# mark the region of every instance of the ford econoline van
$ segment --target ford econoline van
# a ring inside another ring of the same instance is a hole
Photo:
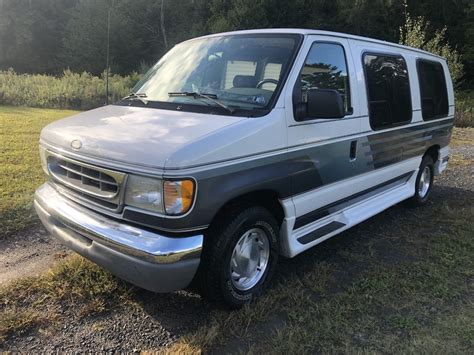
[[[192,286],[208,299],[235,308],[247,303],[262,292],[270,281],[279,257],[292,257],[404,200],[422,206],[429,198],[434,176],[446,169],[454,111],[453,87],[445,59],[417,49],[357,36],[315,30],[273,29],[231,32],[192,39],[177,45],[158,61],[133,89],[132,93],[119,102],[52,123],[43,129],[40,140],[41,162],[48,181],[36,191],[35,206],[40,219],[53,236],[73,250],[131,283],[155,292],[168,292]]]

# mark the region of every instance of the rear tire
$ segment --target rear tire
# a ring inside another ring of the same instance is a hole
[[[429,198],[431,190],[433,185],[434,171],[434,163],[432,158],[428,155],[423,157],[418,173],[415,184],[415,193],[413,197],[409,200],[410,205],[415,207],[425,205]]]
[[[235,210],[229,210],[229,214],[223,217],[216,226],[212,227],[206,237],[198,275],[198,283],[201,295],[212,302],[234,309],[239,308],[255,299],[268,285],[276,267],[279,253],[279,230],[277,222],[271,213],[263,207],[249,207],[235,214]]]

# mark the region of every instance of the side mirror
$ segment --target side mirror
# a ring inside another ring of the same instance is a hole
[[[307,91],[307,119],[323,118],[341,118],[345,116],[345,112],[343,100],[342,96],[337,90],[331,89],[311,89]]]
[[[300,82],[298,81],[295,86],[293,92],[293,99],[294,117],[296,121],[303,121],[315,119],[326,119],[343,118],[346,114],[342,95],[336,89],[310,89],[305,91],[304,94],[306,97],[306,102],[302,102],[301,99],[302,91]]]

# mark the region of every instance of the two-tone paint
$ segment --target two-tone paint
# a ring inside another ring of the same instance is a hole
[[[350,35],[308,30],[276,30],[242,31],[242,33],[297,33],[305,37],[280,94],[270,112],[263,117],[247,117],[216,115],[141,107],[109,106],[83,113],[51,124],[42,131],[41,144],[44,148],[76,160],[114,170],[163,178],[193,178],[197,184],[197,193],[192,209],[183,216],[168,216],[150,213],[125,206],[117,213],[94,206],[94,210],[110,217],[175,235],[204,232],[213,221],[219,211],[231,201],[245,195],[260,192],[269,193],[276,198],[284,213],[281,229],[282,254],[291,257],[412,195],[417,171],[423,156],[430,149],[435,153],[438,173],[446,167],[454,113],[454,99],[451,80],[445,60],[425,52],[397,45]],[[301,122],[294,120],[292,92],[310,47],[315,42],[338,43],[344,48],[350,82],[350,93],[353,110],[342,119],[318,119]],[[370,124],[362,58],[363,52],[390,53],[403,56],[408,66],[412,105],[412,120],[400,126],[374,131]],[[438,61],[443,65],[448,88],[449,112],[447,116],[430,121],[423,121],[416,64],[419,58]],[[79,139],[82,143],[81,149],[74,149],[70,143]],[[78,203],[91,207],[83,200],[77,199]]]

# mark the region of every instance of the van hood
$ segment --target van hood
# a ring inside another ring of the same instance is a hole
[[[41,131],[41,141],[59,149],[86,156],[102,159],[118,161],[133,165],[138,165],[162,169],[171,155],[185,146],[227,126],[246,119],[246,117],[224,116],[147,108],[110,105],[85,112],[51,123]],[[81,144],[80,149],[73,149],[71,145],[74,140],[79,140]]]

